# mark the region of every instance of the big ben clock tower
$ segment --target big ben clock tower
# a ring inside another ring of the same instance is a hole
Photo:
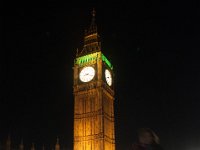
[[[74,150],[115,150],[115,141],[114,118],[114,100],[113,77],[113,67],[109,60],[104,55],[101,50],[101,46],[98,33],[97,32],[97,27],[95,23],[95,12],[93,9],[92,16],[92,21],[89,29],[85,31],[84,41],[84,45],[81,51],[77,53],[76,57],[74,61],[74,68],[73,66],[74,74],[74,83],[73,87],[74,99]]]

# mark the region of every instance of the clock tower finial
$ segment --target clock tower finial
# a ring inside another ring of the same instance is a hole
[[[93,33],[97,33],[97,27],[95,21],[96,12],[94,8],[93,7],[92,14],[92,19],[91,24],[87,33],[86,34],[88,33],[89,34]]]
[[[96,51],[100,51],[101,47],[101,42],[100,44],[99,36],[97,30],[97,26],[95,22],[96,12],[94,8],[93,9],[91,13],[92,17],[91,23],[88,29],[86,31],[85,29],[84,44],[82,51],[79,51],[81,52],[77,55],[84,55],[88,53],[91,53]]]
[[[91,25],[95,25],[95,18],[96,12],[94,8],[93,7],[92,14],[92,21]]]

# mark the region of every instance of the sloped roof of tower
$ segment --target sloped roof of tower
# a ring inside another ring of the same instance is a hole
[[[94,8],[93,8],[92,12],[91,15],[92,13],[92,18],[91,23],[88,29],[89,30],[85,30],[84,41],[84,45],[81,51],[77,51],[77,56],[79,56],[91,53],[96,52],[101,50],[101,44],[99,38],[99,36],[97,30],[97,26],[95,22],[96,12]]]

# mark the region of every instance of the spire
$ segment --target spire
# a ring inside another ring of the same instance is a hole
[[[24,150],[23,140],[22,138],[20,145],[19,146],[19,150]]]
[[[92,14],[92,20],[90,28],[91,29],[95,32],[97,32],[97,27],[95,23],[95,18],[96,12],[94,8],[93,7]]]
[[[55,148],[55,150],[60,150],[59,138],[57,137]]]
[[[97,26],[95,22],[96,12],[94,8],[93,9],[91,13],[92,17],[91,23],[88,29],[89,30],[85,30],[84,42],[84,46],[82,50],[81,49],[80,54],[78,51],[78,55],[83,55],[97,51],[100,51],[101,47],[100,41],[99,40],[99,36],[97,32]]]
[[[96,12],[94,8],[93,7],[92,14],[92,21],[91,25],[95,25],[95,18]]]
[[[96,12],[94,8],[93,7],[92,13],[91,11],[92,19],[90,26],[88,30],[86,30],[85,35],[89,35],[93,33],[96,33],[97,31],[97,27],[95,21]]]

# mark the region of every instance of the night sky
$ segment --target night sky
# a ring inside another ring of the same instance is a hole
[[[102,51],[113,64],[115,76],[114,82],[115,86],[115,110],[116,150],[128,150],[133,142],[135,142],[137,129],[141,127],[150,127],[157,133],[165,150],[195,150],[200,149],[200,56],[200,25],[199,21],[200,15],[200,7],[199,2],[194,3],[170,1],[166,2],[137,0],[130,3],[125,2],[109,4],[94,2],[87,2],[83,5],[79,3],[72,5],[67,2],[60,2],[53,0],[37,2],[18,2],[5,5],[3,20],[1,60],[1,70],[0,119],[0,143],[6,142],[7,134],[11,135],[13,146],[17,146],[22,138],[27,149],[33,141],[37,149],[41,149],[42,144],[49,148],[54,147],[57,135],[60,139],[61,146],[72,150],[73,144],[73,62],[77,49],[83,46],[84,31],[90,25],[92,8],[96,8],[96,21],[102,44]]]

